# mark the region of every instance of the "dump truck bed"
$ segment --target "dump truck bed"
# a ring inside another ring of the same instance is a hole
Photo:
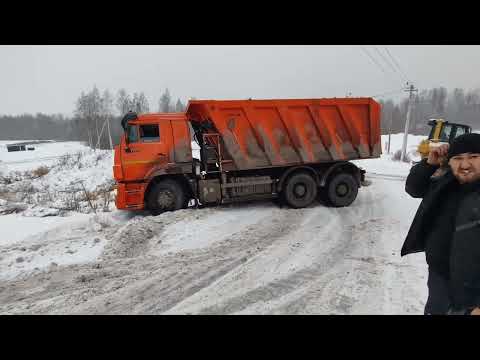
[[[381,153],[380,120],[380,105],[372,98],[337,98],[331,99],[245,100],[190,100],[186,114],[191,122],[210,123],[211,132],[218,132],[223,141],[221,142],[223,158],[231,160],[231,169],[242,170],[275,166],[288,166],[300,164],[328,162],[379,157]]]

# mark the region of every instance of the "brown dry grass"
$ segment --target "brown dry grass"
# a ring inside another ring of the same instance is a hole
[[[44,166],[41,166],[32,171],[32,175],[37,178],[44,176],[48,174],[50,170],[48,167]]]

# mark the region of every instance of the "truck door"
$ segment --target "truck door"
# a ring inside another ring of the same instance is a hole
[[[169,122],[165,121],[158,123],[150,123],[130,124],[127,129],[127,134],[129,142],[128,147],[123,147],[122,160],[122,165],[124,172],[124,181],[144,180],[146,175],[152,168],[165,168],[170,160],[169,157],[172,136]]]
[[[188,125],[186,121],[182,120],[172,120],[171,123],[172,130],[174,143],[174,155],[176,163],[191,163],[192,161],[191,137]],[[170,161],[173,162],[173,160]]]

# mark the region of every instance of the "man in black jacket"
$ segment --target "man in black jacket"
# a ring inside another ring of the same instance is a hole
[[[425,314],[480,314],[480,134],[467,134],[458,137],[450,145],[443,145],[431,151],[428,158],[413,167],[406,181],[406,192],[413,197],[423,199],[418,209],[401,251],[401,256],[424,251],[429,269],[428,284],[429,294],[425,308]],[[446,167],[439,166],[445,161]]]

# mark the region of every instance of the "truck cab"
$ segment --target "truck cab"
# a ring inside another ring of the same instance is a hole
[[[113,172],[117,185],[116,207],[120,209],[144,209],[146,196],[153,188],[155,184],[152,180],[159,176],[168,174],[179,178],[183,181],[188,181],[183,175],[192,173],[192,155],[190,130],[184,113],[155,113],[138,115],[134,113],[129,113],[124,117],[128,120],[122,122],[125,131],[121,139],[120,144],[115,147]]]

